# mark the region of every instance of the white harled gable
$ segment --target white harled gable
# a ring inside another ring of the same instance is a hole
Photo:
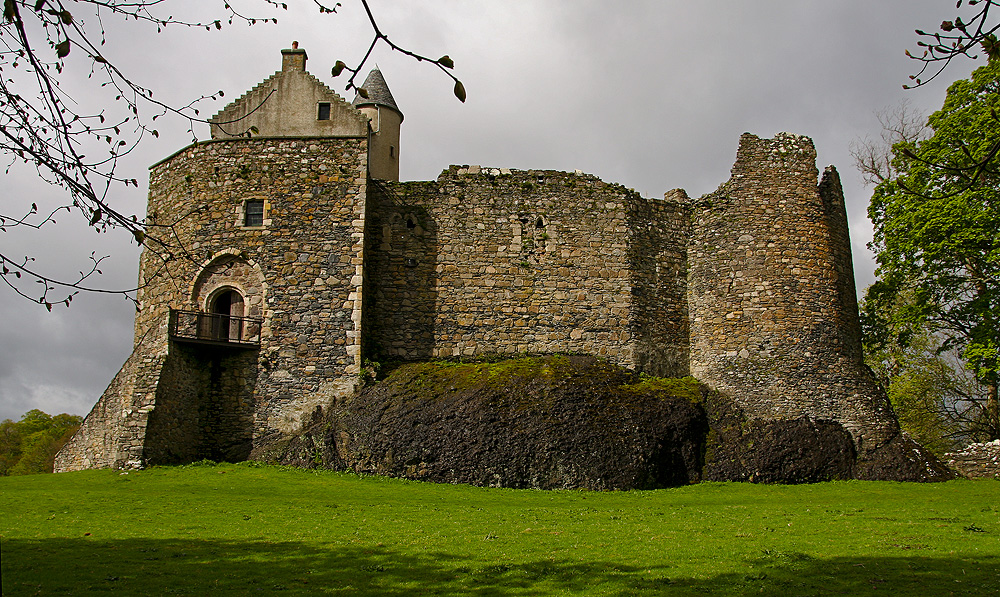
[[[319,80],[305,70],[306,55],[303,49],[282,50],[282,70],[277,72],[233,102],[210,119],[212,139],[246,136],[248,132],[252,137],[366,137],[368,133],[368,118]],[[329,118],[320,120],[320,104],[329,104]]]

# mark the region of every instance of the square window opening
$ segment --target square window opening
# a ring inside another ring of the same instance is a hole
[[[258,200],[249,200],[245,202],[244,211],[244,225],[248,227],[258,227],[263,226],[264,216],[264,201]]]
[[[317,120],[330,120],[331,114],[331,104],[328,102],[320,102],[318,105],[318,113]]]

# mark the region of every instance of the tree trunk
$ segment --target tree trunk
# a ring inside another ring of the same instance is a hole
[[[987,385],[988,394],[986,405],[986,415],[988,423],[987,431],[989,435],[990,440],[1000,439],[1000,400],[998,400],[998,385],[996,380],[991,380]]]

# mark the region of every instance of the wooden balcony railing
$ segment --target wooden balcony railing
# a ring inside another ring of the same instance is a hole
[[[262,318],[242,317],[204,312],[186,311],[170,309],[169,331],[171,338],[178,341],[222,345],[253,347],[259,346]]]

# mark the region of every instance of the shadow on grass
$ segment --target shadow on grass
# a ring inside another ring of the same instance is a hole
[[[695,578],[672,576],[668,553],[659,566],[637,568],[613,562],[578,562],[562,560],[543,560],[524,563],[494,563],[441,553],[405,553],[385,547],[328,547],[296,542],[238,542],[218,540],[170,540],[138,539],[102,541],[86,539],[2,540],[3,595],[35,595],[112,593],[134,595],[268,594],[273,593],[304,595],[332,593],[368,595],[498,595],[568,593],[618,595],[648,594],[885,595],[1000,595],[1000,557],[902,557],[817,559],[806,555],[766,552],[758,558],[738,563],[740,572]]]

